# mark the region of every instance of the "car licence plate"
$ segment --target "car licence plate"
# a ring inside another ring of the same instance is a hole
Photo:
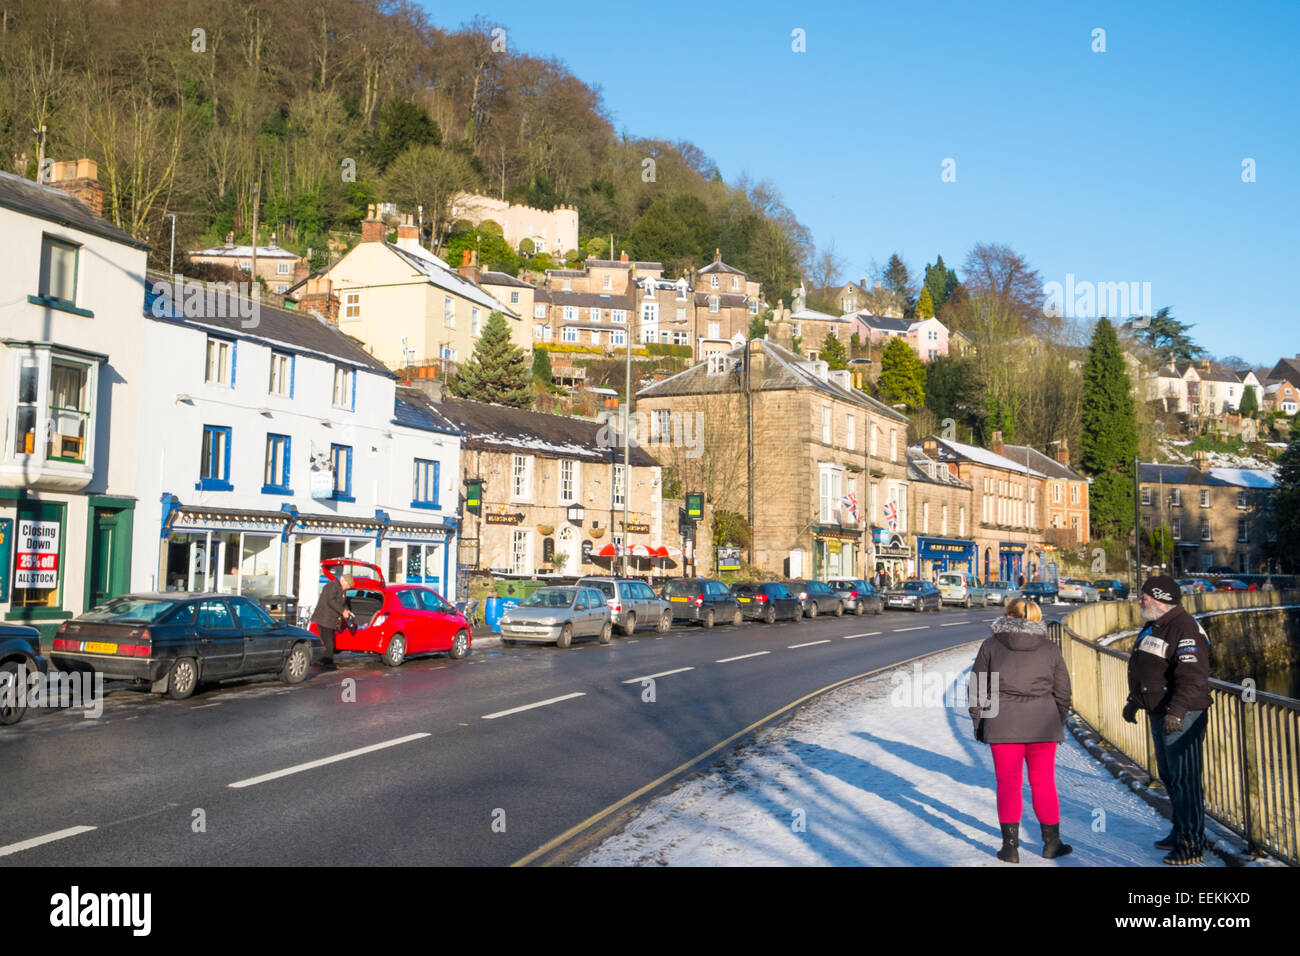
[[[115,643],[89,642],[85,646],[85,651],[91,653],[116,654],[119,646]]]
[[[686,603],[689,599],[686,597],[670,597],[670,602],[682,603]]]
[[[737,599],[739,603],[751,603],[751,599],[746,597],[741,597]]]

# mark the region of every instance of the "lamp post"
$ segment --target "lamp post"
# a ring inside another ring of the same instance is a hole
[[[176,222],[176,213],[168,213],[166,214],[171,220],[171,241],[169,265],[169,275],[175,276],[174,264],[175,244]]]

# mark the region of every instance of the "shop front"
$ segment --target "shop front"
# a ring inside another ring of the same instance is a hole
[[[1028,579],[1028,565],[1026,559],[1027,547],[1026,543],[1000,542],[999,547],[999,569],[1000,579],[1018,585],[1022,574]]]
[[[923,580],[932,580],[935,575],[948,571],[959,571],[972,574],[978,574],[978,549],[975,543],[970,540],[923,537],[917,537],[917,558],[919,566],[919,577]]]
[[[858,542],[863,534],[859,531],[828,526],[813,526],[813,563],[812,576],[819,580],[841,577],[856,577]]]
[[[385,572],[387,580],[391,583],[421,584],[434,590],[449,600],[453,599],[446,590],[451,568],[448,540],[452,528],[399,523],[393,523],[387,530],[383,539],[386,553]]]
[[[282,586],[286,520],[285,513],[244,511],[184,505],[174,500],[164,517],[159,559],[160,590],[241,594],[255,600],[286,592]]]
[[[913,555],[905,537],[901,534],[893,533],[884,528],[873,528],[873,537],[875,544],[875,573],[877,577],[883,570],[890,583],[905,581],[911,575]]]

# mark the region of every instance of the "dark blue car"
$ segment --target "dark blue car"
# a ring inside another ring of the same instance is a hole
[[[35,628],[16,625],[0,625],[0,725],[16,724],[25,714],[27,702],[26,678],[33,673],[45,674],[48,670],[48,663],[41,653],[39,632]]]
[[[1027,582],[1020,590],[1021,596],[1039,604],[1056,603],[1058,596],[1058,588],[1055,582]]]

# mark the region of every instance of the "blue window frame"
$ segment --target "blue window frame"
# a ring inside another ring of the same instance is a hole
[[[289,436],[267,433],[265,460],[263,494],[291,495],[290,474],[291,440]]]
[[[416,458],[414,462],[413,473],[413,490],[411,507],[435,509],[438,507],[440,463],[435,460],[425,460]]]
[[[355,500],[352,494],[352,446],[331,444],[331,460],[334,482],[332,498],[336,500],[350,502]]]
[[[201,490],[232,491],[233,487],[230,482],[230,470],[232,431],[230,427],[222,426],[204,425],[200,469],[200,479],[195,488]]]

